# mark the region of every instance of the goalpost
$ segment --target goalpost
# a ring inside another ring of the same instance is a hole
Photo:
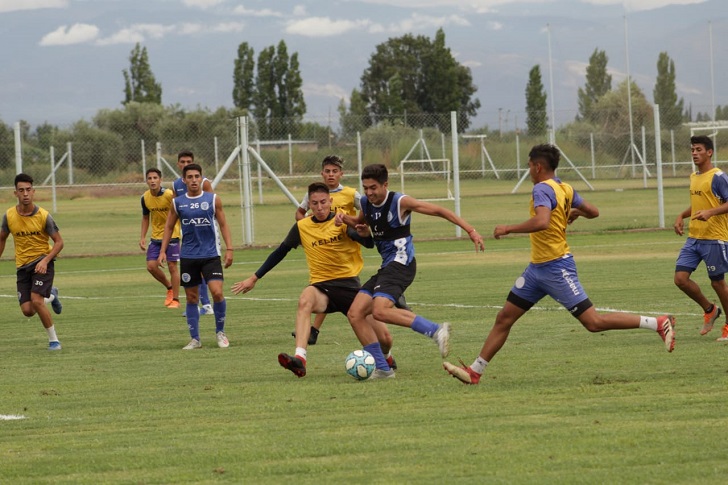
[[[452,182],[451,174],[450,159],[441,159],[411,160],[401,160],[399,167],[401,190],[405,194],[405,177],[411,181],[414,178],[430,180],[443,180],[445,183],[445,190],[441,197],[429,198],[419,198],[417,199],[431,201],[454,200],[451,184]]]

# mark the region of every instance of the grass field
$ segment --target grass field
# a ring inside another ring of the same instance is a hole
[[[227,294],[229,350],[215,347],[212,317],[201,317],[202,350],[181,352],[189,336],[180,311],[163,308],[164,291],[145,271],[142,253],[137,249],[139,213],[137,197],[64,200],[56,215],[67,245],[55,269],[65,310],[55,320],[64,350],[50,353],[38,318],[26,319],[17,308],[11,247],[0,262],[0,304],[4,342],[0,354],[0,415],[18,415],[25,419],[0,420],[0,483],[456,483],[724,483],[728,468],[723,452],[728,421],[721,410],[728,397],[727,345],[715,341],[718,330],[702,338],[700,311],[672,283],[675,257],[684,240],[667,231],[612,231],[617,228],[654,228],[653,191],[605,191],[583,194],[602,209],[600,219],[577,222],[569,239],[584,286],[597,308],[657,315],[668,312],[677,315],[677,349],[669,355],[656,333],[642,330],[590,334],[552,300],[544,300],[516,325],[506,346],[489,367],[479,386],[464,386],[443,371],[435,343],[406,329],[392,327],[399,370],[394,380],[356,382],[345,374],[342,360],[358,345],[343,315],[330,315],[309,355],[308,375],[300,380],[277,365],[276,354],[293,351],[292,328],[298,293],[308,283],[303,251],[295,251],[243,298]],[[416,217],[413,232],[423,240],[418,243],[418,277],[406,295],[414,310],[434,320],[453,322],[452,358],[472,362],[512,283],[528,262],[528,238],[488,239],[485,254],[475,254],[467,240],[438,240],[454,233],[445,221]],[[526,193],[512,196],[474,198],[464,203],[463,214],[487,235],[495,223],[520,221],[526,217]],[[271,245],[283,238],[293,220],[291,206],[269,204],[256,217],[256,231]],[[226,273],[226,287],[252,273],[265,258],[270,248],[236,250],[235,263]],[[687,203],[686,189],[667,189],[669,223]],[[363,276],[373,273],[379,261],[375,252],[367,251]],[[239,210],[229,207],[228,217],[239,235]],[[706,275],[700,270],[695,277],[709,293]]]

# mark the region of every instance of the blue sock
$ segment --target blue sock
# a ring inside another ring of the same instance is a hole
[[[439,325],[422,317],[418,315],[416,316],[412,325],[411,329],[416,332],[424,335],[428,337],[432,337],[433,335],[440,327]]]
[[[203,277],[202,283],[198,286],[199,292],[199,300],[202,305],[206,305],[210,304],[210,300],[208,290],[207,282],[206,282]]]
[[[213,306],[216,326],[216,333],[224,331],[225,320],[226,316],[226,300],[224,299],[219,302],[213,302]]]
[[[383,353],[379,342],[378,341],[371,344],[364,346],[364,350],[368,351],[374,357],[375,361],[376,368],[387,371],[390,370],[390,366],[389,366]]]
[[[197,304],[187,303],[186,306],[186,317],[189,330],[191,338],[195,339],[200,340],[199,335],[199,313],[198,309]]]

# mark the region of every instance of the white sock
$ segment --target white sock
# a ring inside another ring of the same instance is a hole
[[[473,363],[470,367],[473,371],[479,374],[483,374],[484,371],[488,364],[488,361],[484,360],[483,358],[479,356]]]
[[[654,317],[640,316],[640,321],[639,328],[643,328],[648,329],[655,331],[657,331],[657,318]]]
[[[53,325],[49,328],[45,329],[48,335],[49,341],[50,342],[58,341],[58,337],[57,337],[54,325]]]
[[[47,304],[48,304],[54,301],[55,299],[55,295],[53,294],[51,294],[50,297],[44,298],[44,303]]]
[[[295,356],[301,357],[302,359],[307,360],[307,350],[304,348],[300,347],[296,347],[295,354]]]

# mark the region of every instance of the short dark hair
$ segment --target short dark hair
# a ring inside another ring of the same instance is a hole
[[[361,176],[361,180],[370,179],[376,180],[379,184],[383,184],[388,181],[388,171],[385,165],[381,164],[372,164],[365,167],[362,171]]]
[[[156,173],[161,179],[162,177],[162,173],[158,168],[154,167],[147,169],[145,173],[145,179],[151,173]]]
[[[330,191],[327,185],[321,182],[313,182],[315,183],[311,183],[308,187],[308,193],[309,197],[313,194],[317,192],[321,192],[323,193],[330,194]]]
[[[343,161],[339,156],[333,155],[328,155],[323,159],[322,164],[322,169],[327,165],[334,165],[340,168],[341,169],[343,169]]]
[[[558,148],[551,144],[539,144],[532,148],[528,156],[531,161],[544,160],[554,172],[558,167],[560,159],[560,152]]]
[[[694,136],[691,136],[690,141],[691,145],[696,144],[700,144],[704,145],[705,149],[713,151],[714,149],[714,145],[712,140],[709,136],[703,135],[698,135]]]
[[[182,175],[183,179],[185,177],[187,172],[191,170],[197,170],[202,176],[202,169],[200,165],[195,163],[192,163],[185,166],[182,171]]]
[[[14,185],[16,189],[17,187],[19,182],[25,182],[30,183],[32,186],[34,181],[32,177],[32,176],[29,175],[24,173],[20,173],[18,174],[17,174],[14,180]]]
[[[180,158],[184,157],[188,157],[192,158],[193,161],[194,159],[194,155],[192,151],[186,150],[182,150],[184,151],[180,151],[177,156],[177,158],[178,162]]]

